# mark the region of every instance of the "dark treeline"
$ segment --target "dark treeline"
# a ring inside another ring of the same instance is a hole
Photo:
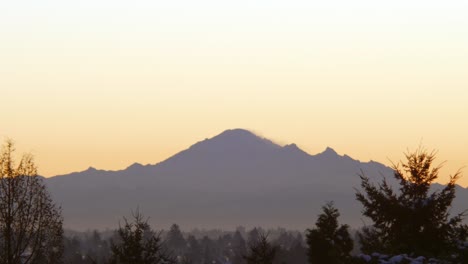
[[[292,231],[281,228],[264,230],[260,226],[249,230],[241,226],[234,231],[210,230],[202,230],[196,229],[189,232],[182,232],[177,224],[173,224],[169,230],[162,231],[160,235],[164,246],[169,254],[174,258],[177,263],[210,264],[243,264],[247,263],[246,257],[249,253],[250,247],[258,243],[263,235],[267,236],[268,240],[275,252],[273,263],[278,264],[287,263],[304,264],[308,263],[306,253],[307,249],[304,235],[298,231]],[[113,230],[101,231],[93,231],[83,232],[65,231],[64,262],[70,264],[110,263],[112,254],[111,245],[119,239],[118,234]]]

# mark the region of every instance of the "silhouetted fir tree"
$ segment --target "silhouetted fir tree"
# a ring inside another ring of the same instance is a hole
[[[253,229],[248,232],[247,237],[247,243],[250,247],[252,244],[256,244],[259,240],[261,236],[259,229],[260,228],[254,227]]]
[[[205,264],[209,264],[216,263],[216,261],[215,261],[217,258],[216,249],[214,243],[208,236],[204,236],[201,241],[202,251],[203,256],[202,259],[202,263]]]
[[[467,240],[463,246],[460,246],[460,251],[457,257],[458,264],[459,263],[468,263],[468,242]]]
[[[203,263],[202,262],[203,255],[202,252],[202,248],[200,244],[196,238],[192,235],[189,235],[187,239],[187,250],[184,257],[186,263],[197,264]]]
[[[248,255],[244,257],[247,263],[248,264],[273,264],[276,255],[278,250],[275,246],[272,245],[268,242],[267,235],[259,234],[256,242],[250,244],[249,248]]]
[[[293,242],[290,249],[289,250],[288,258],[288,263],[295,264],[304,264],[308,263],[307,254],[307,250],[304,246],[302,234],[298,234]]]
[[[287,263],[289,259],[291,256],[290,252],[292,245],[294,242],[294,237],[291,233],[286,231],[287,230],[281,230],[280,233],[279,237],[275,240],[274,239],[273,243],[277,248],[276,256],[275,257],[274,264],[278,264]]]
[[[223,235],[218,237],[217,244],[218,247],[220,247],[221,258],[219,259],[224,263],[228,262],[230,263],[234,258],[234,254],[233,243],[233,238],[231,234],[225,234]]]
[[[92,260],[97,263],[104,263],[108,262],[108,260],[110,248],[108,242],[103,240],[100,233],[96,230],[94,230],[91,235],[92,236],[87,239],[87,241],[86,245],[88,249],[86,254],[85,257]]]
[[[361,230],[356,233],[356,237],[355,238],[360,247],[361,252],[369,254],[375,252],[385,252],[386,250],[384,247],[383,235],[376,229],[370,226],[364,226]]]
[[[232,260],[232,264],[244,264],[246,260],[242,257],[247,253],[247,248],[246,243],[239,230],[237,230],[234,234],[232,244],[234,255]]]
[[[323,263],[336,264],[347,263],[350,258],[350,253],[353,248],[353,242],[348,231],[348,225],[343,225],[339,226],[338,219],[339,215],[339,211],[334,207],[332,201],[323,206],[323,213],[319,215],[318,219],[316,222],[316,228],[307,230],[308,259],[311,264],[319,264]]]
[[[363,214],[373,220],[373,225],[364,229],[359,235],[363,253],[371,253],[376,251],[387,254],[400,254],[405,253],[417,256],[438,257],[448,256],[456,253],[461,243],[466,240],[468,233],[468,227],[462,223],[464,213],[450,217],[450,208],[455,195],[456,182],[460,177],[460,171],[451,176],[448,184],[440,190],[430,193],[431,184],[437,179],[441,166],[434,167],[432,164],[435,158],[435,152],[430,153],[421,148],[412,153],[406,153],[406,163],[401,165],[393,165],[394,175],[400,186],[398,191],[394,191],[385,179],[377,186],[373,185],[367,177],[361,175],[361,185],[363,192],[356,192],[357,199],[364,207]]]
[[[289,232],[286,232],[284,229],[280,234],[278,238],[275,240],[275,244],[279,247],[286,250],[289,250],[292,245],[293,244],[295,239],[293,235]]]
[[[165,244],[167,248],[174,252],[177,256],[181,256],[186,252],[187,244],[187,243],[181,232],[179,227],[177,224],[173,224],[167,234]]]
[[[65,237],[64,240],[64,262],[67,263],[73,264],[78,263],[82,263],[81,243],[78,237],[74,236],[70,238]]]
[[[124,217],[124,227],[120,226],[117,232],[118,238],[118,243],[112,243],[111,248],[112,254],[110,263],[115,264],[148,264],[171,263],[175,263],[175,260],[164,250],[160,234],[153,231],[147,221],[143,219],[143,215],[137,211],[137,212],[133,214],[134,221],[130,222]]]

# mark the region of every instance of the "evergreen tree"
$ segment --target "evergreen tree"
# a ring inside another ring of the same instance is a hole
[[[173,224],[167,234],[166,240],[165,245],[166,243],[167,248],[174,252],[177,256],[182,256],[186,251],[187,247],[187,243],[181,232],[179,227],[177,224]]]
[[[200,264],[202,262],[203,256],[202,252],[202,248],[200,244],[196,238],[192,235],[189,235],[187,239],[187,250],[184,258],[186,263],[196,264]]]
[[[250,244],[249,254],[245,258],[247,264],[273,264],[274,259],[278,249],[270,244],[267,239],[267,235],[259,234],[258,238],[256,243]]]
[[[290,260],[286,263],[297,264],[306,264],[307,262],[307,251],[303,244],[303,238],[301,234],[297,234],[296,238],[291,247],[289,250],[289,256],[288,260]]]
[[[295,238],[291,233],[284,230],[283,229],[280,233],[279,237],[275,240],[275,244],[279,246],[279,247],[283,249],[288,250],[290,249],[295,240]]]
[[[111,257],[111,263],[116,264],[149,264],[176,263],[165,250],[164,250],[160,234],[153,231],[147,221],[143,219],[143,215],[137,211],[137,212],[133,214],[134,222],[128,222],[126,218],[124,218],[124,227],[120,226],[117,232],[118,238],[118,242],[111,245],[112,256]]]
[[[247,252],[247,250],[246,243],[239,230],[238,230],[234,233],[232,245],[234,253],[234,255],[232,261],[233,264],[244,264],[245,262],[244,258],[243,258]]]
[[[311,264],[318,264],[322,263],[337,264],[346,263],[350,258],[350,252],[353,248],[353,242],[348,231],[348,225],[343,225],[339,226],[338,219],[339,215],[339,211],[334,207],[332,202],[331,202],[322,207],[323,213],[319,215],[315,229],[310,229],[307,231],[308,259]]]
[[[217,256],[216,251],[215,244],[208,236],[204,236],[201,241],[202,253],[202,263],[205,264],[209,264],[216,263]]]
[[[106,263],[108,260],[108,256],[110,249],[110,248],[107,242],[101,238],[101,234],[96,230],[94,230],[91,235],[87,240],[86,245],[88,249],[87,251],[86,258],[93,260],[94,262],[101,263]]]
[[[247,237],[247,244],[250,246],[257,244],[261,236],[259,229],[260,228],[254,227],[253,229],[248,232]]]
[[[216,242],[218,249],[219,247],[219,253],[218,251],[219,256],[218,260],[222,263],[231,263],[231,262],[234,258],[234,253],[233,246],[232,241],[233,243],[233,238],[231,234],[227,233],[229,234],[224,234],[219,236]]]
[[[78,237],[74,236],[70,238],[65,237],[64,240],[64,257],[65,263],[75,264],[76,263],[82,263],[81,243]]]
[[[466,240],[468,232],[467,226],[462,224],[463,214],[450,217],[450,208],[455,195],[456,182],[460,176],[460,171],[450,177],[448,184],[440,190],[430,193],[431,184],[437,179],[441,166],[432,166],[436,154],[420,148],[414,152],[405,154],[407,162],[401,166],[393,165],[394,175],[400,186],[398,191],[394,191],[385,179],[377,186],[373,185],[367,177],[361,175],[361,186],[364,192],[357,192],[356,196],[358,201],[364,206],[363,214],[373,220],[373,225],[365,229],[359,235],[363,252],[368,253],[375,251],[387,254],[399,254],[403,253],[433,257],[441,257],[455,254],[461,243]]]

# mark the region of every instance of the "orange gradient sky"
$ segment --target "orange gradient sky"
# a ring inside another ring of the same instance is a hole
[[[90,166],[108,170],[122,169],[133,163],[156,163],[204,138],[213,136],[228,128],[246,128],[282,144],[294,142],[312,155],[330,146],[338,152],[363,161],[374,160],[387,164],[402,159],[402,152],[422,145],[439,151],[439,162],[447,161],[442,174],[447,175],[468,164],[468,15],[468,1],[279,1],[253,0],[223,1],[95,1],[4,1],[0,3],[0,137],[15,139],[19,152],[33,152],[42,174],[48,176],[83,170]],[[468,172],[465,168],[465,176],[459,183],[468,187]]]

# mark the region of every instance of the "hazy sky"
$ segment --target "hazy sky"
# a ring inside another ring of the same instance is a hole
[[[153,1],[67,1],[1,1],[0,7],[0,136],[16,140],[19,152],[29,151],[35,155],[41,174],[49,176],[83,170],[90,166],[102,169],[122,169],[134,162],[156,163],[200,140],[213,136],[229,128],[246,128],[282,143],[296,143],[312,155],[329,147],[363,161],[374,160],[389,164],[389,160],[398,161],[407,148],[414,149],[420,144],[439,151],[439,162],[447,160],[445,174],[453,173],[468,162],[468,1],[275,1],[269,0]],[[468,169],[464,169],[466,177],[459,182],[468,187]]]

